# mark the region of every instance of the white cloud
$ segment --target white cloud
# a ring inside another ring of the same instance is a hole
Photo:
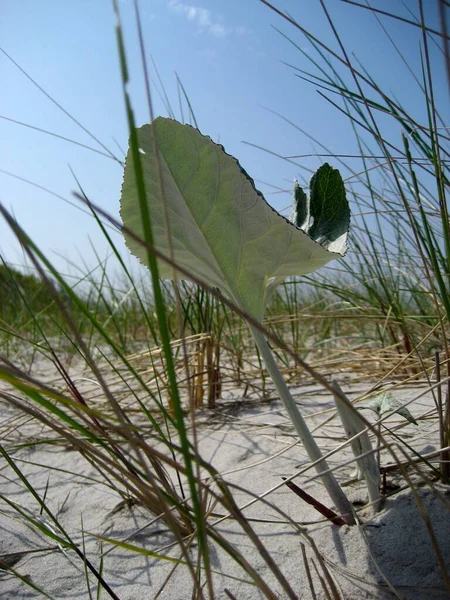
[[[245,35],[251,33],[251,30],[245,26],[239,26],[235,28],[235,31],[236,35]]]
[[[212,23],[210,11],[206,10],[207,9],[199,8],[201,9],[197,9],[197,19],[200,26],[203,27],[207,28],[213,26],[214,24]]]
[[[209,29],[210,33],[216,36],[217,37],[224,37],[228,35],[229,34],[229,30],[224,27],[223,25],[216,23],[217,24],[212,24]]]
[[[200,30],[205,30],[213,36],[223,38],[234,32],[239,35],[245,34],[246,27],[239,27],[234,30],[225,26],[221,15],[214,14],[209,10],[207,9],[186,4],[177,0],[168,0],[168,6],[170,10],[179,15],[184,17],[191,22],[197,25]]]

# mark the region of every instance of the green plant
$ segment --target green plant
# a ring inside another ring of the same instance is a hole
[[[294,199],[291,223],[276,213],[265,201],[239,163],[218,145],[195,129],[171,119],[158,118],[150,125],[141,127],[137,133],[140,155],[133,154],[132,149],[127,155],[121,201],[121,213],[126,229],[125,238],[131,251],[147,265],[148,251],[136,240],[144,237],[145,228],[151,229],[155,247],[178,266],[222,290],[246,315],[255,342],[297,432],[333,501],[348,523],[354,523],[351,506],[331,472],[295,403],[279,370],[264,335],[254,324],[262,321],[266,305],[276,287],[288,277],[309,273],[345,253],[350,214],[340,173],[325,163],[311,179],[309,198],[294,182]],[[149,223],[143,222],[136,179],[136,159],[141,163]],[[159,276],[177,281],[181,277],[174,267],[159,260]]]

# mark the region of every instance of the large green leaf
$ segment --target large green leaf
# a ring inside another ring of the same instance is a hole
[[[309,202],[304,193],[297,192],[297,197],[305,199],[303,231],[271,208],[236,159],[225,152],[224,148],[192,127],[167,118],[158,117],[152,125],[145,125],[138,130],[138,135],[155,247],[169,258],[170,248],[163,201],[166,205],[174,259],[178,265],[226,293],[242,308],[261,320],[268,295],[268,285],[281,282],[286,277],[310,273],[345,253],[349,216],[349,209],[339,172],[325,164],[312,181],[312,192]],[[126,161],[121,203],[121,215],[125,226],[142,239],[143,235],[133,157],[129,151]],[[125,235],[126,242],[132,253],[145,263],[146,253],[143,247],[129,236]],[[173,278],[172,268],[160,260],[159,266],[161,278]],[[161,187],[152,128],[156,130],[162,181]],[[314,232],[321,244],[310,237],[306,232]]]

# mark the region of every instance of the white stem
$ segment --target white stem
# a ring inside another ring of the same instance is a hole
[[[352,506],[342,490],[333,473],[329,471],[327,463],[323,456],[299,410],[274,359],[273,355],[263,334],[257,329],[249,325],[256,344],[274,383],[286,410],[287,411],[305,449],[312,462],[316,462],[315,467],[320,476],[322,481],[328,492],[331,499],[347,524],[352,525],[356,523],[353,515]]]
[[[376,457],[373,452],[372,444],[365,426],[360,417],[356,408],[352,408],[341,399],[338,393],[335,393],[335,401],[340,418],[348,439],[351,440],[350,445],[355,456],[358,460],[357,464],[358,468],[362,473],[366,482],[369,498],[374,512],[378,512],[380,508],[379,475],[379,465]],[[338,392],[343,393],[337,382],[333,380],[333,386]]]

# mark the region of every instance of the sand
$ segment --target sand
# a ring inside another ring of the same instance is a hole
[[[361,524],[353,527],[332,525],[284,485],[281,478],[300,472],[308,462],[303,449],[296,441],[291,425],[275,395],[263,402],[241,399],[237,390],[234,398],[229,394],[214,411],[200,410],[197,416],[199,444],[202,456],[216,467],[225,479],[248,490],[235,493],[236,503],[242,508],[257,494],[267,493],[271,507],[258,502],[243,510],[259,540],[270,553],[298,598],[313,598],[302,556],[303,543],[310,563],[316,598],[326,598],[312,564],[312,557],[320,572],[320,562],[311,545],[313,539],[343,599],[373,598],[436,599],[450,598],[424,519],[408,486],[386,500],[383,510],[372,518],[366,511],[360,512]],[[56,514],[73,539],[85,546],[86,554],[94,565],[99,566],[100,546],[97,535],[109,536],[155,552],[165,548],[163,553],[174,558],[180,557],[173,534],[139,505],[128,506],[121,504],[121,497],[102,483],[98,473],[71,447],[36,445],[16,449],[12,454],[18,466]],[[55,599],[68,600],[96,598],[97,585],[93,575],[87,576],[83,564],[72,551],[63,550],[52,540],[28,526],[12,506],[0,498],[0,557],[23,577]],[[175,564],[104,544],[103,576],[120,600],[153,599],[162,586],[161,599],[189,599],[192,595],[192,579],[186,566],[180,565],[170,574]],[[324,452],[342,442],[342,430],[336,420],[326,423],[334,404],[328,395],[314,386],[302,386],[293,391]],[[267,597],[249,582],[249,577],[221,548],[211,542],[210,549],[215,597],[254,600]],[[420,452],[432,452],[438,445],[436,422],[425,417],[433,406],[431,395],[417,385],[397,392],[397,398],[404,401],[416,398],[409,408],[419,422],[418,427],[408,424],[398,433]],[[443,561],[450,573],[450,490],[437,484],[432,491],[425,485],[418,488],[418,493],[434,532]],[[272,587],[280,599],[289,597],[272,574],[255,546],[234,520],[228,519],[215,525]],[[30,512],[38,522],[50,524],[4,459],[1,459],[0,493],[11,502]],[[0,598],[5,600],[43,598],[42,594],[4,569],[0,571]],[[331,502],[318,480],[307,481],[315,474],[309,469],[294,481],[329,507]],[[357,508],[366,498],[366,489],[360,481],[346,486],[345,490]],[[22,422],[21,429],[24,442],[33,434],[39,439],[36,425]],[[354,466],[348,465],[339,471],[340,482],[350,482]],[[15,410],[1,401],[3,421],[11,422]],[[404,487],[406,482],[399,474],[388,474],[388,484]],[[304,534],[293,528],[275,507],[300,524]],[[330,459],[331,464],[341,463],[351,456],[348,451]],[[346,386],[346,390],[352,398],[361,393],[361,386]],[[401,424],[403,419],[391,417],[389,426]],[[382,465],[390,462],[389,455],[382,455]],[[193,558],[198,555],[195,543],[190,551]],[[100,598],[110,597],[103,590]],[[211,517],[211,525],[220,518]]]

